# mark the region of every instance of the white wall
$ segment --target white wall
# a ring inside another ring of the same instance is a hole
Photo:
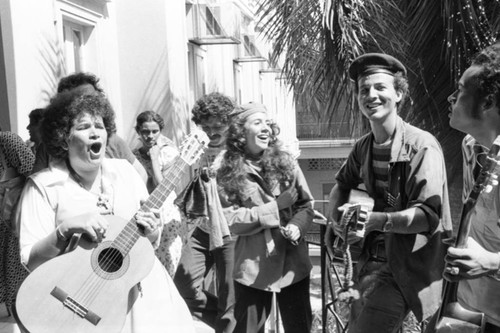
[[[0,4],[0,11],[3,37],[2,41],[4,50],[9,106],[9,112],[11,129],[27,140],[28,134],[26,127],[29,121],[28,114],[32,109],[46,106],[51,98],[55,93],[60,78],[71,73],[66,72],[64,61],[63,28],[63,15],[90,25],[94,26],[91,42],[94,62],[88,62],[84,70],[92,72],[101,78],[101,82],[110,100],[117,110],[118,127],[121,128],[120,93],[117,86],[119,79],[116,58],[116,33],[114,18],[113,3],[102,0],[81,0],[77,1],[55,0],[2,0]]]
[[[2,25],[2,32],[8,92],[10,127],[27,140],[28,113],[34,108],[46,106],[55,92],[59,79],[67,74],[64,67],[62,24],[63,15],[74,12],[71,17],[94,26],[91,43],[95,61],[89,62],[83,70],[93,72],[101,79],[101,83],[117,114],[118,133],[130,143],[134,143],[135,135],[133,130],[136,115],[147,109],[152,109],[160,113],[168,123],[165,134],[179,141],[188,130],[188,86],[187,41],[185,30],[185,5],[183,1],[148,0],[141,1],[126,0],[1,0],[0,5],[0,21]]]
[[[205,46],[207,51],[206,55],[207,59],[206,64],[206,93],[217,91],[226,95],[234,98],[234,85],[235,83],[233,69],[233,61],[237,56],[235,44],[222,44],[220,45],[209,45]]]
[[[116,111],[118,132],[131,146],[135,146],[137,136],[133,130],[137,113],[150,109],[162,114],[166,122],[165,134],[178,142],[190,129],[190,109],[194,101],[189,90],[188,44],[185,7],[185,1],[145,0],[141,1],[129,0],[0,0],[0,12],[7,83],[10,127],[27,140],[28,113],[34,108],[46,106],[55,92],[59,79],[68,74],[65,70],[62,28],[63,15],[69,15],[76,20],[81,20],[94,27],[92,31],[92,50],[95,61],[89,62],[84,70],[92,72],[98,76],[105,91]],[[283,136],[295,138],[294,110],[289,97],[283,95],[273,79],[262,80],[260,70],[268,68],[266,62],[244,62],[238,63],[242,73],[235,78],[235,59],[239,59],[239,45],[206,45],[204,76],[206,92],[219,91],[235,98],[235,84],[241,89],[241,102],[258,101],[268,105],[283,128]]]
[[[31,110],[38,107],[44,107],[55,90],[57,82],[56,76],[61,72],[58,62],[59,56],[59,47],[54,24],[54,14],[52,0],[2,0],[0,4],[0,11],[3,37],[2,41],[4,50],[9,104],[9,112],[11,130],[18,133],[25,139],[29,137],[26,127],[28,123],[28,115]]]
[[[133,131],[136,116],[142,111],[151,110],[158,112],[165,120],[166,126],[165,134],[178,142],[188,130],[187,125],[188,113],[187,109],[188,93],[187,40],[185,33],[185,10],[183,1],[149,0],[145,1],[123,0],[115,2],[118,31],[118,47],[120,75],[120,89],[122,93],[123,135],[130,144],[134,146],[136,136]]]

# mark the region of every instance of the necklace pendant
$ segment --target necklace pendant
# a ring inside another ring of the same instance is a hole
[[[113,214],[112,207],[111,203],[108,197],[103,194],[102,194],[98,196],[97,206],[101,215],[109,215]]]

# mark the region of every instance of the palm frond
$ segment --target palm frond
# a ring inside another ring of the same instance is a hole
[[[361,124],[361,118],[346,70],[354,58],[366,52],[382,52],[390,54],[402,60],[408,68],[412,103],[400,113],[404,119],[431,132],[441,138],[447,137],[452,130],[448,126],[447,98],[461,74],[477,51],[493,42],[498,36],[500,28],[500,0],[407,0],[403,1],[391,0],[293,0],[260,0],[258,15],[264,34],[275,42],[271,59],[274,64],[281,64],[282,71],[292,86],[298,101],[321,121],[335,122],[344,119],[357,126]]]

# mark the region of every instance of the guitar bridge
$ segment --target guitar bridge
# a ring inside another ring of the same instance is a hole
[[[65,292],[61,289],[57,287],[54,287],[50,294],[60,301],[63,305],[76,314],[80,317],[87,320],[95,326],[98,324],[101,319],[99,316],[79,303],[78,301],[71,297]]]

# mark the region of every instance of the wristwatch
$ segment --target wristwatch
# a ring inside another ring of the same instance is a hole
[[[393,228],[393,222],[392,217],[390,213],[385,213],[386,217],[386,221],[383,227],[383,232],[391,232]]]

